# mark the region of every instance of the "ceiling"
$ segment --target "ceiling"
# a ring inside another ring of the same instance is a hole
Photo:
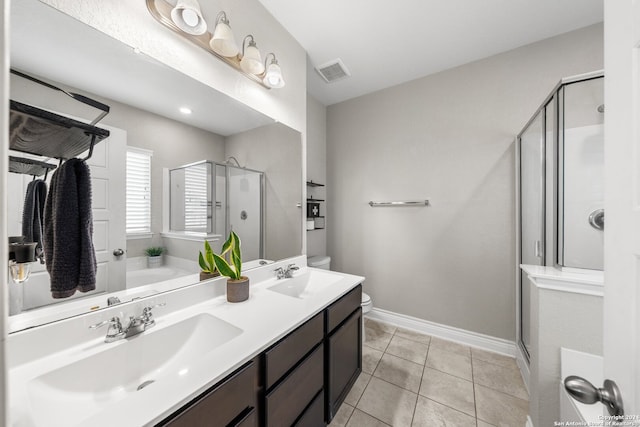
[[[310,63],[308,69],[308,91],[323,104],[329,105],[454,67],[537,41],[603,21],[603,0],[404,0],[397,2],[378,0],[325,0],[321,2],[281,0],[259,0],[307,51]],[[327,85],[312,68],[339,57],[351,73],[351,77]]]

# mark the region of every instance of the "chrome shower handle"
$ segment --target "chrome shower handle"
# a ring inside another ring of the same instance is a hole
[[[604,209],[599,209],[592,211],[589,216],[588,219],[589,224],[594,228],[598,230],[604,230],[604,220],[605,220],[604,216],[605,214]]]

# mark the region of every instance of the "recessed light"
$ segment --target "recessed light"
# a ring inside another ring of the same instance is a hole
[[[188,115],[192,113],[192,110],[190,108],[186,107],[180,107],[179,110],[182,114]]]

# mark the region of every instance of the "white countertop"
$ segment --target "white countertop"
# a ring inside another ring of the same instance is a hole
[[[151,385],[112,404],[103,411],[76,424],[64,423],[65,427],[72,425],[101,426],[139,426],[154,425],[299,326],[363,281],[363,277],[339,273],[342,277],[337,283],[315,294],[312,298],[298,299],[266,289],[276,283],[275,279],[261,280],[272,275],[272,270],[280,264],[274,263],[250,275],[252,281],[249,300],[241,303],[229,304],[220,289],[225,287],[226,279],[221,279],[197,285],[183,292],[203,292],[199,287],[210,288],[217,287],[214,298],[200,299],[202,302],[169,313],[173,300],[180,297],[180,291],[159,295],[153,300],[166,302],[167,306],[155,309],[157,326],[142,334],[152,334],[166,327],[202,313],[211,314],[241,329],[242,333],[204,356],[190,367],[188,372],[168,373]],[[91,331],[91,338],[70,347],[53,349],[53,354],[26,357],[28,349],[14,348],[9,355],[9,411],[10,425],[17,427],[53,426],[50,419],[42,419],[29,400],[28,387],[31,380],[45,373],[70,364],[102,351],[108,346],[127,345],[128,339],[110,343],[103,343],[106,331],[103,327],[99,332]],[[40,330],[30,336],[28,331],[19,334],[13,342],[9,335],[9,345],[34,348],[32,340],[42,339],[44,331]],[[86,331],[86,326],[97,320],[95,315],[86,320],[82,317],[65,321],[73,331]],[[95,366],[96,370],[116,370],[124,368],[115,361],[113,366]],[[58,331],[50,331],[63,337],[62,325],[57,325]],[[70,406],[59,411],[74,411],[74,406]],[[97,321],[110,316],[109,312],[101,315]],[[304,274],[308,271],[305,266],[296,275]],[[304,260],[300,258],[298,265],[304,264]],[[46,325],[39,329],[56,326]],[[285,265],[292,260],[285,260]],[[185,302],[175,302],[179,305]]]

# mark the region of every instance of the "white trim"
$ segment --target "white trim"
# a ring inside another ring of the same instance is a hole
[[[153,237],[153,233],[149,232],[145,233],[130,233],[126,235],[126,239],[129,240],[146,239],[151,238]]]
[[[603,271],[585,270],[581,272],[562,270],[554,267],[542,266],[521,265],[522,270],[526,272],[532,284],[541,289],[553,290],[556,291],[589,295],[603,297],[604,293],[604,280]]]
[[[216,234],[210,234],[190,232],[162,232],[160,234],[162,238],[167,238],[180,240],[200,242],[203,243],[205,239],[211,242],[219,241],[222,237],[222,235]]]
[[[530,416],[528,414],[526,422],[525,427],[534,427],[534,425]]]
[[[478,333],[440,324],[417,318],[377,308],[373,308],[366,316],[366,317],[388,323],[397,326],[456,342],[477,348],[506,355],[512,357],[516,357],[516,346],[514,342],[507,340]]]
[[[127,145],[126,148],[128,151],[135,152],[141,154],[145,154],[151,157],[153,156],[153,150],[146,149],[133,146],[129,145]]]

